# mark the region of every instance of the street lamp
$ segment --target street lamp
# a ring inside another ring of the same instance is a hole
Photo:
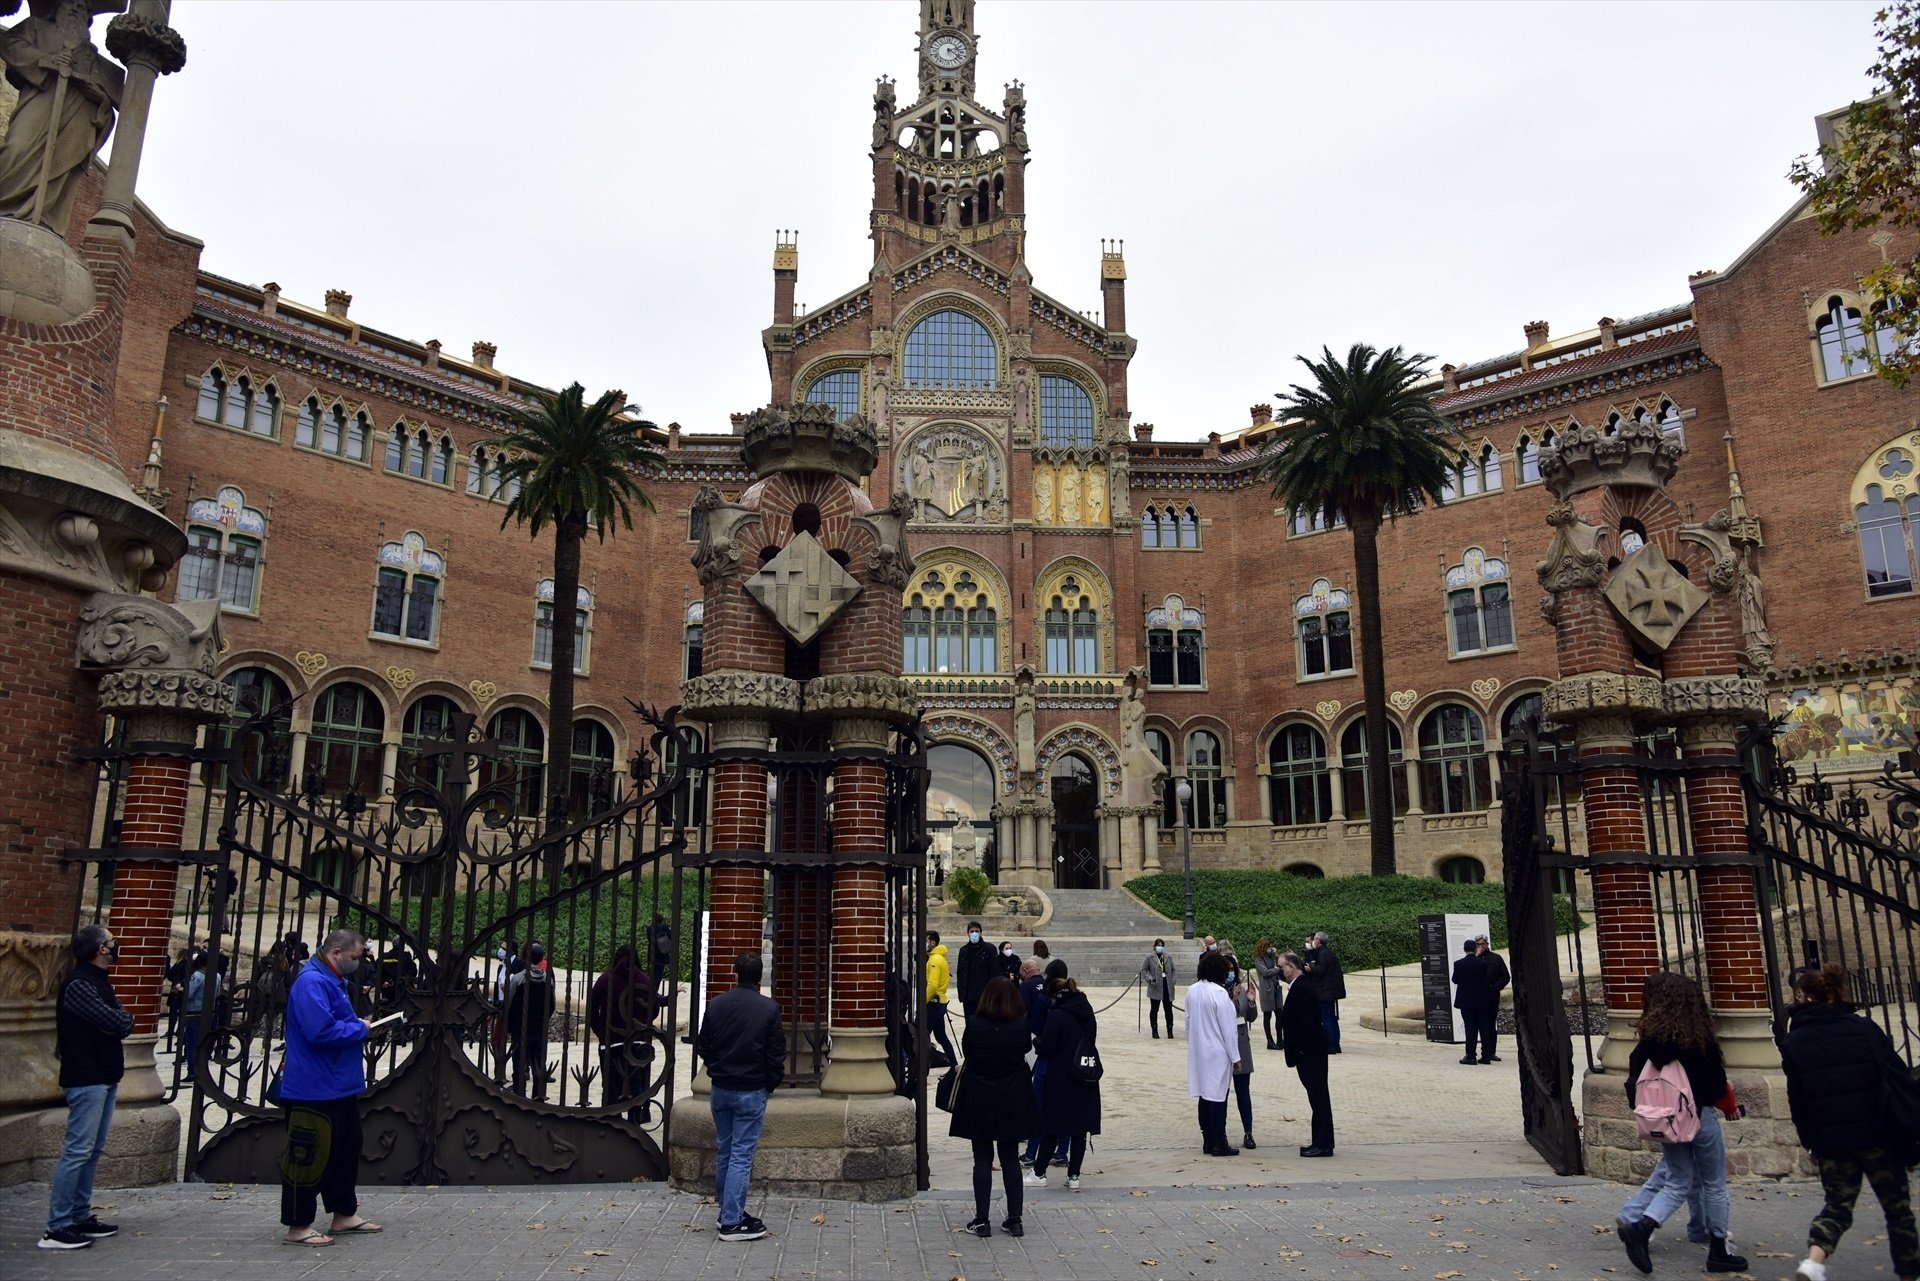
[[[1191,941],[1195,936],[1190,835],[1187,808],[1194,792],[1188,780],[1181,779],[1176,786],[1177,815],[1181,841],[1185,882],[1185,912],[1182,937]]]

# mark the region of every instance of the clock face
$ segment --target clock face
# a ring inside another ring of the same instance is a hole
[[[929,52],[932,62],[941,68],[950,70],[958,67],[966,61],[968,54],[968,47],[966,42],[961,36],[953,34],[943,34],[933,38],[929,46]]]

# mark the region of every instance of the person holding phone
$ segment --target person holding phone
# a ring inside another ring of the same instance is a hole
[[[281,1105],[287,1115],[288,1140],[283,1167],[281,1215],[286,1243],[306,1247],[330,1247],[340,1234],[377,1234],[383,1227],[359,1216],[355,1184],[362,1144],[359,1096],[365,1089],[364,1047],[371,1026],[355,1013],[346,987],[366,950],[365,939],[355,931],[339,928],[325,936],[317,963],[305,965],[289,991]],[[332,1213],[330,1228],[323,1232],[314,1225],[320,1202]]]

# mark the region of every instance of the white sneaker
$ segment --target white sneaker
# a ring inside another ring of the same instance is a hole
[[[1797,1281],[1827,1281],[1827,1270],[1823,1262],[1816,1262],[1809,1258],[1803,1260],[1799,1265],[1794,1275]]]
[[[1022,1181],[1024,1187],[1044,1187],[1048,1186],[1045,1174],[1036,1175],[1031,1169],[1023,1172]]]
[[[1070,1175],[1066,1181],[1067,1190],[1074,1192],[1080,1191],[1080,1176]]]

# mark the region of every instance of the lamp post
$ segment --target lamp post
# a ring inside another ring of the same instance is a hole
[[[1187,780],[1181,779],[1175,789],[1178,823],[1181,839],[1185,885],[1185,912],[1183,926],[1183,938],[1190,940],[1195,937],[1190,834],[1187,807],[1194,791]]]

